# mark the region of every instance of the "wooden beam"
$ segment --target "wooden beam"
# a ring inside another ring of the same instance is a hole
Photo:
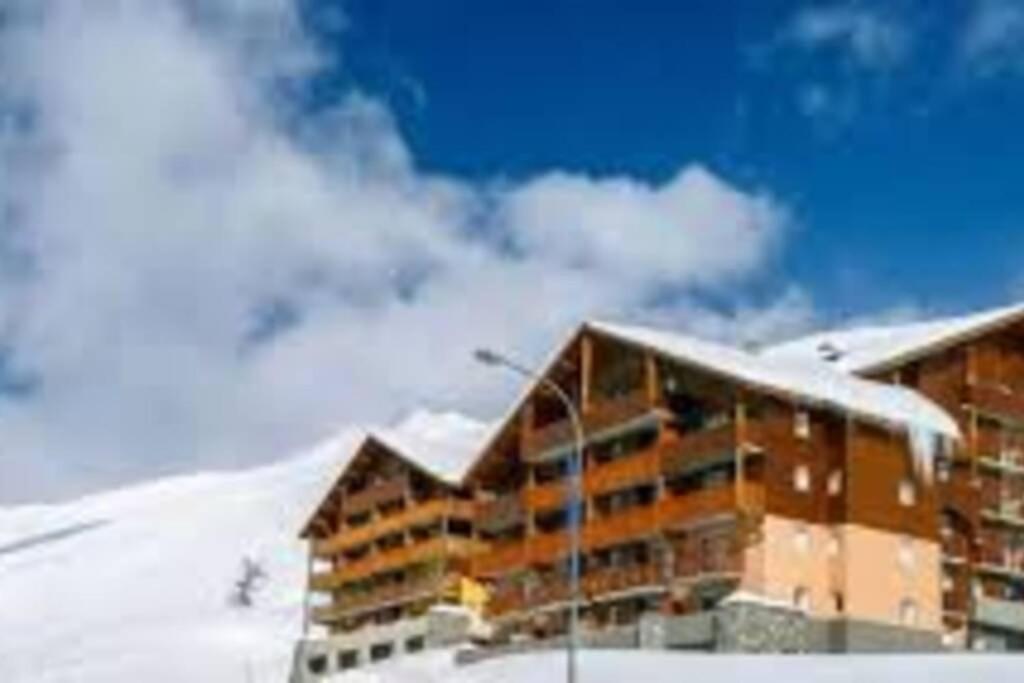
[[[660,402],[660,390],[657,361],[653,353],[647,352],[644,357],[645,367],[646,392],[648,401],[651,406],[657,406]]]
[[[593,342],[588,333],[581,337],[580,358],[580,409],[583,414],[588,413],[591,406],[592,396],[593,366]]]
[[[741,513],[746,511],[745,488],[745,449],[747,434],[747,413],[745,399],[742,395],[738,395],[734,408],[735,469],[735,482],[737,506]]]

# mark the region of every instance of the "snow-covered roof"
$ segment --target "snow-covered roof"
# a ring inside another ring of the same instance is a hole
[[[942,409],[924,396],[908,389],[854,377],[840,372],[826,364],[769,357],[671,332],[641,327],[590,321],[586,326],[595,331],[651,350],[719,375],[732,378],[752,386],[793,397],[805,403],[834,408],[886,423],[895,423],[957,439],[961,436],[956,422]]]
[[[366,430],[365,434],[353,451],[345,454],[346,459],[340,473],[322,497],[320,502],[302,529],[301,535],[306,536],[321,513],[339,493],[339,482],[344,479],[356,456],[370,442],[376,442],[407,462],[451,485],[458,485],[472,464],[489,430],[488,425],[455,412],[437,413],[421,410],[415,412],[393,427]],[[329,443],[322,448],[333,448]]]
[[[925,352],[946,346],[1024,318],[1024,303],[957,317],[898,325],[876,326],[816,333],[763,349],[760,354],[767,358],[800,361],[823,361],[841,371],[852,373],[868,372],[883,369],[895,363],[913,358]]]
[[[407,460],[450,484],[458,484],[473,462],[488,430],[485,424],[457,413],[433,413],[418,411],[395,427],[370,431],[368,435]]]

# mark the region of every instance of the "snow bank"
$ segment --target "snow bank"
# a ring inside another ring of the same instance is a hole
[[[789,683],[883,683],[889,681],[904,683],[961,683],[966,680],[984,681],[1017,680],[1021,665],[1020,658],[940,655],[926,656],[736,656],[630,651],[585,652],[581,659],[580,683],[678,683],[683,680],[704,683],[748,683],[768,678]],[[427,653],[336,676],[330,683],[563,683],[565,679],[565,657],[561,652],[517,655],[456,668],[445,653]]]

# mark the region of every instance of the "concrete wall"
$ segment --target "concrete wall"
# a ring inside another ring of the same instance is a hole
[[[375,645],[388,645],[392,648],[390,657],[400,656],[410,651],[410,641],[417,641],[424,648],[450,647],[484,635],[479,621],[475,616],[463,609],[437,607],[430,610],[425,616],[412,619],[405,619],[386,625],[365,627],[351,633],[303,640],[296,646],[291,683],[311,683],[342,670],[342,656],[346,653],[355,653],[355,666],[360,667],[373,662],[372,651]],[[312,661],[325,661],[324,671],[316,673],[311,666]]]

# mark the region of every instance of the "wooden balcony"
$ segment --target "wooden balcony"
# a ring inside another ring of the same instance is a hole
[[[343,529],[330,537],[314,543],[314,554],[319,557],[329,557],[389,535],[409,528],[426,525],[444,518],[472,519],[474,510],[472,502],[450,498],[427,501],[355,528]]]
[[[674,457],[680,445],[673,444],[669,446],[656,446],[619,457],[608,462],[589,465],[584,473],[584,496],[590,498],[646,483],[653,483],[660,477],[663,470],[665,457]],[[524,489],[523,494],[526,506],[532,510],[546,510],[566,506],[569,478],[564,478],[557,481]]]
[[[469,558],[479,546],[477,542],[462,538],[440,536],[424,541],[402,546],[386,551],[374,553],[331,571],[315,573],[310,577],[310,589],[316,591],[328,591],[333,590],[355,579],[367,577],[381,572],[390,571],[436,559],[442,559],[452,557]]]
[[[647,587],[658,589],[666,583],[658,568],[654,563],[619,567],[606,567],[589,571],[581,577],[580,587],[581,599],[584,603],[599,602],[625,592]],[[528,592],[522,584],[517,584],[493,595],[488,605],[488,612],[493,617],[534,609],[554,606],[568,602],[571,596],[570,586],[567,576],[546,577]]]
[[[717,427],[685,434],[677,441],[663,447],[661,462],[661,470],[667,476],[682,474],[701,465],[719,458],[734,458],[739,445],[735,425],[730,422]]]
[[[345,516],[358,515],[369,511],[383,504],[396,501],[405,496],[409,489],[409,480],[403,476],[373,484],[354,494],[343,496],[342,505],[342,511]]]
[[[473,556],[471,562],[471,570],[473,575],[483,577],[497,576],[524,566],[527,562],[528,554],[527,543],[523,540],[495,543]]]
[[[329,604],[312,608],[312,620],[320,625],[336,622],[346,617],[425,597],[440,596],[455,579],[454,577],[429,576],[400,583],[376,587],[359,593],[350,593]]]
[[[637,485],[656,481],[660,474],[660,456],[658,448],[652,448],[623,456],[611,461],[589,467],[585,473],[584,479],[586,495],[596,496]]]
[[[659,505],[659,525],[668,530],[685,528],[697,521],[736,513],[742,506],[746,511],[755,513],[764,510],[764,485],[751,482],[744,482],[739,491],[733,482],[663,499]]]
[[[635,507],[602,517],[588,520],[582,530],[582,548],[584,552],[647,537],[662,530],[682,530],[698,521],[736,513],[742,498],[746,510],[756,512],[764,509],[764,490],[762,485],[751,482],[743,483],[738,497],[737,488],[733,483],[664,498],[652,505]],[[495,545],[473,558],[473,573],[479,576],[497,576],[533,565],[551,565],[564,558],[569,552],[569,535],[564,529],[556,532],[531,535],[525,540]]]
[[[488,501],[481,501],[476,504],[476,527],[485,532],[494,532],[516,526],[524,523],[526,518],[526,510],[523,500],[523,494],[517,492],[505,494]]]
[[[968,387],[968,402],[982,413],[995,417],[1018,422],[1024,422],[1024,393],[994,384],[975,384]]]
[[[652,407],[646,393],[641,390],[636,390],[620,397],[595,401],[581,417],[584,431],[588,438],[605,430],[641,417],[652,412]],[[531,458],[570,442],[574,439],[571,422],[566,418],[529,432],[524,444],[524,457]]]

